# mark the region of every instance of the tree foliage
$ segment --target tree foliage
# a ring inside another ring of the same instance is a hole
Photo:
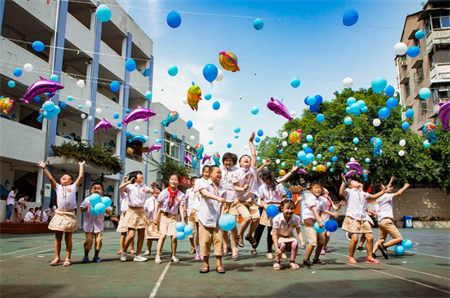
[[[172,174],[178,174],[181,176],[188,177],[188,169],[185,165],[168,158],[167,157],[165,161],[161,162],[157,160],[151,155],[146,155],[145,161],[154,167],[148,172],[156,172],[161,175],[161,182],[163,186],[169,186],[169,179]]]

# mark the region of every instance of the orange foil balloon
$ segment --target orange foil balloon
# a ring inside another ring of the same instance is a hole
[[[240,71],[240,69],[238,66],[238,61],[236,56],[232,53],[223,51],[224,52],[220,52],[219,61],[220,65],[226,70],[233,72]]]
[[[299,143],[300,143],[300,142],[302,138],[302,133],[300,129],[298,130],[290,133],[290,134],[289,138],[292,144]]]

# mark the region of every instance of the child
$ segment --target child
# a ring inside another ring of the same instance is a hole
[[[12,185],[11,190],[8,195],[6,203],[7,205],[6,223],[13,223],[10,219],[12,214],[13,208],[15,204],[15,197],[18,191],[18,187]]]
[[[250,226],[248,233],[245,239],[251,243],[253,249],[256,249],[257,245],[257,241],[253,238],[253,234],[259,224],[260,216],[257,204],[254,198],[255,194],[258,190],[258,176],[256,166],[256,151],[253,142],[255,138],[255,134],[253,131],[249,140],[249,145],[251,152],[251,157],[247,155],[243,155],[239,160],[240,168],[234,176],[232,181],[234,185],[234,189],[236,192],[236,209],[243,219],[240,231],[237,237],[237,245],[244,248],[243,236],[246,229]]]
[[[144,262],[148,259],[142,256],[141,255],[145,234],[145,229],[151,224],[144,209],[147,193],[153,193],[153,190],[149,187],[142,183],[144,179],[143,173],[140,171],[135,171],[130,173],[129,173],[127,182],[121,184],[118,190],[122,190],[127,193],[128,199],[128,206],[126,214],[123,219],[124,221],[124,225],[128,230],[128,234],[126,239],[124,245],[120,259],[123,262],[127,261],[127,250],[128,248],[134,240],[136,229],[138,235],[137,250],[133,261],[140,262]],[[155,182],[151,185],[156,186]]]
[[[292,269],[297,270],[301,267],[295,263],[296,257],[298,250],[298,242],[293,233],[294,228],[296,229],[298,237],[303,248],[306,247],[300,227],[300,217],[294,214],[295,207],[296,207],[293,201],[285,198],[280,204],[279,209],[281,213],[273,218],[273,228],[272,233],[275,246],[276,261],[272,267],[276,270],[281,270],[280,262],[281,256],[285,249],[291,249],[290,262],[289,264]]]
[[[37,222],[45,223],[48,222],[48,216],[46,212],[42,212],[41,207],[35,207],[38,208],[38,211],[35,212],[35,217]]]
[[[237,173],[238,168],[236,167],[237,161],[237,155],[229,152],[228,152],[223,155],[222,160],[223,164],[220,168],[222,173],[221,185],[226,189],[226,203],[224,209],[224,214],[229,214],[233,216],[237,219],[238,214],[235,203],[236,199],[236,192],[234,189],[233,178]],[[231,230],[231,236],[233,240],[232,258],[238,258],[238,253],[237,238],[238,230],[237,225]],[[228,253],[231,249],[231,240],[229,237],[229,232],[223,231],[224,239],[224,252]]]
[[[309,243],[306,254],[303,264],[309,266],[316,264],[325,265],[326,263],[319,259],[320,253],[322,249],[323,245],[325,241],[325,237],[324,232],[320,233],[317,232],[314,227],[316,221],[321,229],[324,225],[319,215],[323,209],[323,201],[321,198],[322,191],[322,187],[319,182],[312,182],[310,187],[310,191],[312,195],[306,199],[305,203],[305,207],[302,215],[304,223],[305,231]],[[316,246],[317,246],[314,257],[312,262],[310,261],[310,257],[313,251]]]
[[[373,255],[379,248],[385,259],[388,259],[387,247],[393,246],[402,242],[403,239],[400,233],[394,223],[393,216],[393,198],[401,195],[410,185],[407,182],[399,191],[393,194],[385,194],[378,198],[377,201],[379,209],[378,213],[379,233],[379,239],[376,243],[373,248]],[[382,184],[378,184],[374,186],[374,192],[380,192],[382,188]],[[386,239],[387,233],[394,239],[392,239],[386,243],[384,243]],[[392,177],[391,182],[386,189],[391,190],[390,186],[393,181],[396,177]]]
[[[30,196],[26,195],[25,196],[19,199],[15,206],[15,207],[17,214],[19,222],[20,223],[21,223],[23,219],[22,216],[22,210],[25,208],[27,208],[26,203],[26,202]]]
[[[331,212],[331,209],[337,211],[341,208],[342,204],[343,203],[339,203],[336,207],[333,202],[329,196],[329,191],[325,188],[323,188],[322,199],[323,197],[323,210],[330,212]],[[322,255],[328,253],[332,252],[331,251],[327,246],[328,243],[330,239],[330,232],[327,230],[325,233],[325,242],[321,252]],[[327,222],[330,218],[330,214],[328,213],[323,212],[322,214],[322,218],[323,222]],[[334,213],[333,215],[336,219],[339,215],[338,213]]]
[[[113,222],[116,228],[117,228],[119,220],[118,219],[118,215],[116,206],[112,206],[112,208],[110,216],[111,221]]]
[[[155,218],[157,199],[161,191],[162,190],[160,186],[155,185],[153,192],[153,196],[147,199],[144,208],[150,221],[150,226],[146,230],[146,237],[147,251],[143,254],[146,256],[150,255],[151,253],[152,242],[159,239],[160,235],[159,234],[159,229],[158,225],[159,219]]]
[[[188,218],[188,224],[193,227],[193,233],[189,237],[190,242],[191,246],[191,250],[189,254],[197,253],[195,259],[199,260],[203,259],[200,252],[199,238],[198,229],[198,210],[200,201],[199,200],[199,193],[195,191],[196,184],[198,179],[197,177],[192,177],[191,180],[192,187],[187,190],[185,198],[186,198],[186,202],[185,207]],[[208,177],[209,175],[209,166],[208,168]],[[194,241],[194,236],[195,238],[195,244]],[[205,167],[202,169],[205,170]]]
[[[169,187],[163,190],[159,195],[157,200],[158,202],[157,206],[158,210],[157,217],[161,216],[160,225],[160,237],[157,246],[157,254],[154,262],[161,265],[161,261],[160,257],[166,236],[171,236],[172,246],[172,254],[171,258],[173,262],[178,263],[179,259],[176,257],[177,241],[175,236],[176,232],[175,225],[179,220],[178,211],[181,215],[181,222],[185,223],[183,208],[185,201],[185,195],[178,189],[181,179],[178,174],[172,174],[169,179]]]
[[[121,214],[119,222],[116,231],[121,233],[120,244],[120,251],[117,252],[118,255],[122,255],[123,249],[125,245],[125,241],[127,237],[128,232],[128,228],[125,226],[125,222],[124,220],[128,207],[128,196],[126,192],[123,191],[125,190],[120,190],[120,198],[121,204],[120,208],[122,214]],[[130,245],[130,253],[132,254],[136,254],[136,251],[134,249],[134,237]],[[124,184],[127,180],[127,176],[123,176],[123,182]]]
[[[26,213],[24,219],[24,223],[34,223],[36,222],[35,217],[34,210],[35,209],[31,208],[30,207],[29,212]]]
[[[202,181],[196,185],[200,192],[200,206],[198,215],[201,253],[204,259],[204,263],[199,273],[206,273],[210,271],[209,266],[209,257],[212,243],[214,248],[214,253],[217,262],[216,271],[221,274],[225,273],[222,263],[223,247],[223,234],[218,223],[220,217],[223,212],[223,205],[226,201],[226,189],[220,185],[221,177],[221,171],[219,167],[214,165],[210,167],[210,179],[207,181]]]
[[[85,239],[84,246],[85,254],[82,263],[89,263],[89,252],[92,247],[94,239],[95,237],[95,254],[92,262],[101,262],[99,255],[102,245],[103,232],[104,228],[104,214],[98,214],[100,215],[92,214],[90,210],[92,207],[88,197],[87,196],[80,206],[81,210],[85,215],[84,218],[83,229],[85,233]],[[103,192],[103,185],[98,182],[94,182],[91,186],[91,194],[97,194],[101,196]],[[111,208],[112,207],[108,207],[105,212],[106,214],[110,214]]]
[[[60,185],[55,181],[46,167],[46,163],[40,161],[37,165],[43,169],[45,174],[56,193],[57,199],[57,204],[58,208],[53,216],[48,228],[55,231],[55,259],[50,264],[54,266],[61,264],[60,254],[61,250],[61,245],[63,234],[65,235],[66,249],[66,258],[62,266],[71,266],[72,241],[72,232],[77,231],[77,218],[74,211],[77,206],[77,200],[76,195],[78,187],[81,183],[84,174],[83,167],[86,161],[79,162],[79,175],[75,182],[73,176],[66,173],[60,179]]]
[[[352,240],[349,246],[349,254],[348,263],[355,264],[358,262],[354,259],[354,254],[356,249],[356,245],[358,241],[358,234],[364,234],[367,241],[367,255],[366,262],[368,263],[379,264],[380,262],[372,256],[373,242],[372,228],[371,227],[367,220],[366,205],[368,199],[377,199],[385,193],[385,189],[383,185],[381,191],[373,195],[371,195],[358,189],[362,184],[353,179],[348,181],[348,188],[345,188],[346,182],[344,174],[342,172],[342,183],[340,189],[340,195],[345,197],[347,204],[346,215],[342,227],[343,230],[349,232]]]

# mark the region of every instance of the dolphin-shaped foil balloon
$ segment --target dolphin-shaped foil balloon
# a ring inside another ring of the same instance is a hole
[[[363,171],[361,165],[356,161],[352,161],[354,162],[349,162],[345,165],[348,166],[350,168],[355,169],[359,171],[360,175],[363,175]]]
[[[202,161],[202,164],[203,166],[207,159],[209,161],[211,159],[212,155],[209,155],[205,154]]]
[[[351,170],[349,171],[345,174],[346,179],[347,178],[358,174],[358,172],[354,170]]]
[[[94,130],[95,134],[96,132],[97,134],[100,129],[104,129],[103,133],[105,133],[109,130],[108,129],[112,127],[111,123],[109,122],[104,118],[103,119],[95,125]]]
[[[130,112],[122,122],[122,124],[126,126],[133,121],[140,119],[144,119],[143,123],[144,122],[148,121],[149,118],[156,115],[156,112],[153,111],[149,109],[143,108],[142,109],[139,105],[138,108],[137,108]]]
[[[145,136],[141,135],[138,135],[129,140],[129,142],[138,141],[142,143],[146,143],[147,142],[147,138]]]
[[[217,152],[216,151],[213,155],[213,159],[214,161],[216,166],[220,166],[220,154]]]
[[[163,146],[161,144],[157,143],[154,144],[148,149],[147,154],[149,154],[153,151],[155,150],[159,152],[159,150],[163,148]]]
[[[59,91],[65,87],[57,82],[56,82],[40,77],[40,80],[32,84],[21,99],[23,101],[26,103],[29,103],[29,101],[38,95],[44,93],[50,93],[49,98],[53,97],[58,89]]]
[[[293,119],[290,114],[286,107],[285,108],[284,104],[277,100],[273,98],[271,98],[271,99],[267,104],[268,109],[272,111],[276,114],[280,115],[292,122]]]
[[[299,174],[308,174],[307,171],[302,168],[301,168],[296,172]]]
[[[444,130],[450,130],[450,101],[446,101],[448,102],[438,102],[436,103],[440,106],[439,109],[438,114],[439,118]]]
[[[188,155],[185,155],[184,158],[185,161],[190,163],[193,164],[192,158]]]

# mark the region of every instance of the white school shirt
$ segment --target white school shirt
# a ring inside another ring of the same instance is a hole
[[[267,204],[272,203],[279,203],[283,200],[282,196],[287,194],[282,184],[278,183],[278,185],[277,183],[274,191],[270,186],[264,183],[260,186],[259,191],[259,197],[267,203]]]
[[[332,202],[331,198],[325,196],[321,196],[322,202],[322,211],[331,211],[332,206],[333,202]],[[330,218],[330,214],[324,214],[325,221],[328,221]]]
[[[10,191],[7,198],[7,205],[13,204],[14,206],[15,200],[15,193],[14,191]]]
[[[234,189],[233,178],[237,173],[238,167],[234,166],[233,166],[229,169],[222,165],[220,168],[222,172],[222,174],[221,185],[226,189],[227,195],[227,199],[226,197],[227,202],[234,202],[236,199],[236,192]]]
[[[126,191],[128,198],[128,206],[133,207],[144,207],[147,197],[147,193],[152,189],[144,184],[137,185],[139,184],[135,183],[126,186]]]
[[[238,182],[238,186],[243,187],[247,184],[249,185],[249,190],[242,192],[236,191],[236,197],[239,201],[244,202],[250,202],[254,198],[254,194],[257,193],[259,187],[258,182],[257,169],[252,164],[247,171],[245,168],[239,168],[234,176],[232,180],[233,184]]]
[[[367,220],[366,205],[369,194],[361,190],[355,189],[346,188],[345,190],[347,194],[345,198],[347,202],[346,216],[349,216],[356,220]]]
[[[121,204],[121,208],[120,209],[122,213],[127,211],[128,207],[128,194],[125,192],[123,192],[123,195],[120,195]]]
[[[46,212],[44,210],[43,215],[43,217],[41,218],[41,222],[47,222],[48,220],[48,216]],[[37,219],[37,217],[41,217],[41,211],[39,209],[35,214]]]
[[[303,220],[308,219],[312,219],[316,221],[316,219],[312,210],[312,207],[316,207],[317,214],[320,215],[320,213],[323,209],[323,202],[320,196],[318,197],[313,196],[315,195],[310,195],[305,201],[305,207],[303,210],[302,216]]]
[[[271,235],[272,234],[273,236],[273,231],[276,230],[278,231],[278,236],[288,238],[294,235],[294,228],[300,227],[300,217],[294,214],[292,216],[289,222],[286,222],[285,218],[283,213],[279,213],[278,215],[273,218],[273,227]]]
[[[218,222],[222,205],[219,201],[205,197],[200,192],[200,206],[198,216],[199,221],[206,227],[216,228]],[[212,180],[202,181],[199,185],[199,191],[205,189],[210,193],[222,198],[226,198],[227,193],[226,188],[220,185],[217,187]]]
[[[56,194],[57,198],[57,205],[58,209],[65,211],[71,211],[77,208],[77,202],[76,195],[78,188],[75,184],[72,184],[67,186],[63,186],[57,183],[55,189]]]
[[[384,219],[389,218],[393,220],[394,219],[393,212],[393,194],[383,194],[383,195],[379,197],[376,201],[377,201],[379,210],[378,211],[378,221],[380,222]]]
[[[199,197],[199,193],[193,190],[195,189],[192,188],[190,188],[186,191],[185,198],[187,201],[187,215],[189,216],[192,209],[197,210],[199,209],[200,202]],[[199,180],[198,178],[197,182]]]
[[[25,201],[25,199],[24,198],[20,198],[17,203],[16,202],[15,208],[21,211],[22,211],[24,207],[25,206],[18,203],[24,203]]]
[[[179,205],[184,206],[185,202],[185,197],[184,193],[179,190],[178,191],[177,195],[174,197],[174,201],[172,206],[171,207],[169,206],[170,200],[170,194],[167,188],[160,193],[158,197],[159,207],[161,211],[169,213],[175,215],[177,215],[179,210]]]
[[[156,207],[156,199],[154,196],[150,196],[152,197],[148,198],[145,204],[144,208],[150,221],[153,222],[154,220],[155,211]]]
[[[34,219],[34,215],[33,213],[29,211],[29,212],[26,213],[24,218],[24,222],[28,222],[32,219]]]
[[[84,213],[84,219],[83,228],[84,232],[89,233],[98,233],[104,230],[104,221],[105,215],[103,214],[92,214],[89,209]],[[80,208],[91,206],[91,204],[89,200],[89,197],[88,197],[81,203]],[[111,210],[111,207],[109,207],[105,210]]]

